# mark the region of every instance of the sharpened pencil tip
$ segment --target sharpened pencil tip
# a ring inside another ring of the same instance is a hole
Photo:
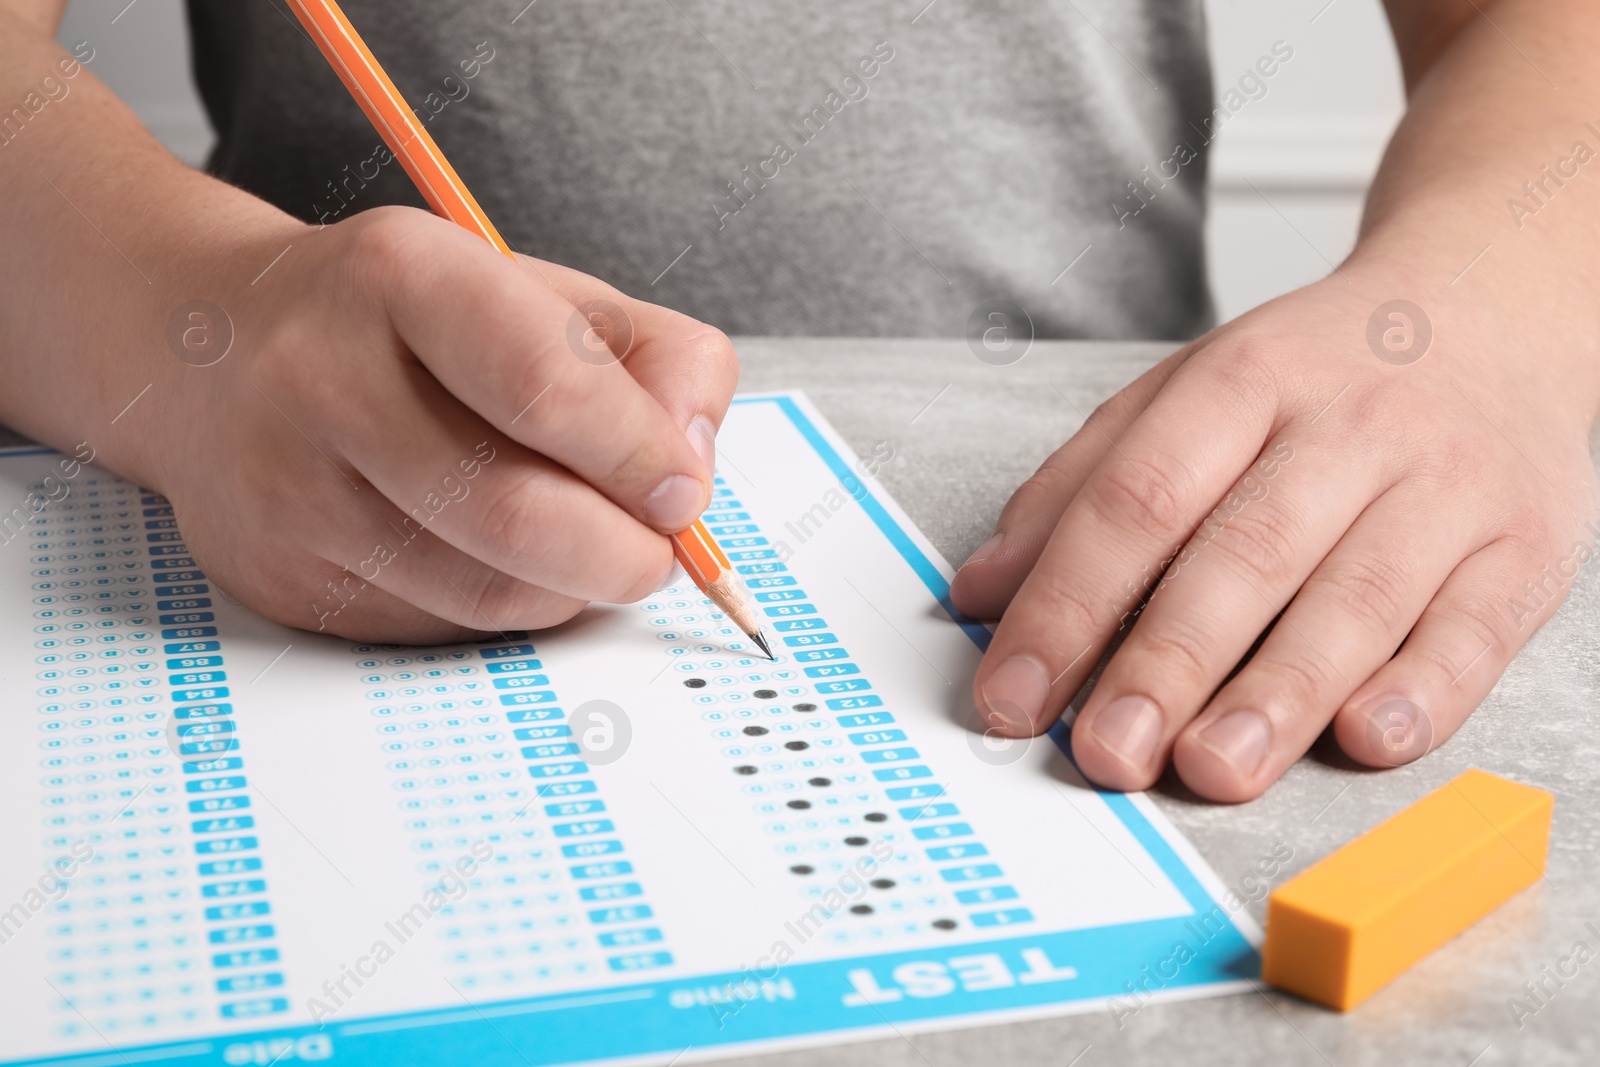
[[[752,640],[769,659],[775,661],[775,659],[764,633],[758,631],[749,635]]]

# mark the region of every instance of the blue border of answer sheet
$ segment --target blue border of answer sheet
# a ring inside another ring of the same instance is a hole
[[[697,1049],[768,1040],[889,1029],[899,1024],[1001,1011],[1046,1010],[1050,1004],[1120,998],[1112,1004],[1131,1014],[1155,993],[1257,977],[1260,959],[1254,947],[1135,804],[1121,793],[1097,793],[1193,907],[1192,915],[1073,931],[1035,932],[986,941],[784,966],[774,975],[737,971],[326,1024],[276,1028],[33,1061],[63,1067],[118,1067],[126,1064],[257,1065],[309,1059],[345,1067],[401,1067],[461,1063],[481,1067],[527,1067],[657,1055],[672,1059]],[[988,648],[989,630],[955,610],[944,575],[887,511],[790,396],[735,397],[735,404],[771,403],[790,420],[836,476],[859,485],[851,494],[941,605],[980,649]],[[706,1006],[705,995],[732,987],[740,991],[737,1003]],[[856,995],[862,971],[871,974],[864,987],[888,991],[866,1004]],[[1042,968],[1071,966],[1077,973],[1069,979],[1039,980]],[[899,986],[889,976],[906,966],[922,980]],[[1050,737],[1069,755],[1066,732],[1059,724]]]

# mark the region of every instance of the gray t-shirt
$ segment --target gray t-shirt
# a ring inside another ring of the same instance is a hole
[[[1200,0],[877,0],[823,0],[802,4],[707,0],[345,0],[345,11],[513,248],[594,274],[628,293],[674,307],[737,334],[960,336],[976,308],[997,297],[1021,306],[1040,337],[1187,338],[1209,326],[1211,313],[1202,257],[1206,127],[1212,96]],[[210,170],[307,221],[336,221],[377,204],[423,202],[285,6],[270,0],[189,0],[197,79],[220,138]]]

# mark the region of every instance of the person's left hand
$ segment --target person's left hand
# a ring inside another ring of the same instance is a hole
[[[1103,786],[1130,791],[1153,785],[1170,759],[1186,784],[1210,800],[1239,801],[1257,796],[1303,754],[1330,722],[1344,751],[1365,765],[1392,765],[1412,760],[1448,738],[1488,692],[1519,648],[1560,602],[1600,534],[1588,440],[1600,393],[1594,346],[1562,345],[1530,334],[1504,309],[1536,306],[1537,293],[1503,293],[1497,306],[1407,284],[1398,275],[1348,265],[1340,274],[1263,306],[1183,348],[1109,400],[1011,497],[990,540],[962,567],[951,589],[956,607],[975,618],[1002,618],[973,687],[979,713],[999,732],[1020,737],[1045,731],[1056,721],[1120,629],[1132,627],[1072,726],[1072,753],[1084,775]],[[1385,303],[1408,290],[1432,318],[1431,347],[1415,314],[1391,319]]]

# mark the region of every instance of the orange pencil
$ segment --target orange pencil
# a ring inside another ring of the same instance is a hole
[[[341,10],[336,0],[289,0],[301,23],[435,213],[479,234],[507,257],[515,256]],[[771,659],[773,655],[743,583],[702,521],[697,520],[690,528],[673,536],[673,553],[699,588]]]

